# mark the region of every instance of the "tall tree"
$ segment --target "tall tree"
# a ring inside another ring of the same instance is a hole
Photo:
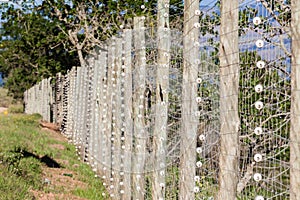
[[[71,45],[65,47],[68,49],[77,51],[81,66],[85,65],[84,55],[91,53],[95,46],[102,48],[105,48],[103,41],[111,36],[119,33],[122,28],[131,28],[133,25],[132,18],[136,16],[145,16],[149,21],[149,25],[155,23],[155,19],[157,12],[156,6],[157,2],[156,0],[151,0],[147,1],[139,0],[134,1],[130,0],[108,0],[104,1],[92,0],[85,1],[75,0],[68,1],[60,0],[56,1],[50,0],[45,0],[42,4],[37,7],[38,11],[50,19],[59,21],[60,23],[58,27],[63,35],[68,39],[67,43],[71,43]],[[171,13],[181,13],[183,6],[183,2],[179,0],[174,0],[169,2],[175,6],[170,7]],[[177,17],[173,17],[174,21]]]
[[[65,49],[61,41],[64,39],[56,25],[56,23],[45,18],[32,10],[16,8],[11,5],[6,7],[3,4],[1,8],[7,10],[1,15],[4,20],[1,44],[0,59],[0,70],[7,79],[6,86],[11,94],[16,98],[21,98],[24,91],[40,80],[53,75],[60,71],[65,71],[75,65],[78,65],[78,61],[74,52],[70,52]]]

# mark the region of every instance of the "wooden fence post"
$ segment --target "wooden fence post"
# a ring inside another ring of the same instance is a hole
[[[82,130],[83,138],[83,147],[84,145],[83,152],[83,157],[85,162],[88,162],[90,158],[90,154],[89,149],[90,145],[91,145],[89,140],[91,128],[90,126],[91,124],[91,106],[92,100],[91,102],[92,94],[92,88],[93,66],[93,62],[94,58],[92,56],[88,58],[88,61],[86,67],[85,65],[86,70],[85,79],[85,94],[84,99],[85,103],[85,108],[83,117],[84,121],[84,125]]]
[[[39,113],[42,115],[42,119],[45,120],[46,120],[46,116],[45,109],[46,104],[45,99],[46,101],[45,96],[46,90],[45,92],[46,87],[45,83],[45,79],[44,79],[39,83],[40,85],[40,103],[39,107],[40,107]]]
[[[78,150],[80,142],[79,130],[80,124],[80,103],[81,81],[82,67],[77,67],[76,74],[76,83],[75,98],[76,98],[74,110],[74,132],[73,141],[76,146],[77,151]]]
[[[76,98],[75,98],[76,80],[76,69],[77,68],[73,67],[70,72],[69,77],[69,84],[70,82],[69,91],[69,103],[68,108],[67,125],[68,123],[67,130],[67,135],[69,139],[73,139],[72,137],[74,130],[74,110]]]
[[[47,108],[47,121],[50,122],[51,122],[52,117],[51,116],[51,109],[52,105],[51,107],[52,102],[51,98],[52,94],[51,79],[52,78],[48,78],[47,81],[47,106],[46,104]]]
[[[235,200],[237,196],[237,187],[239,175],[239,124],[240,126],[238,111],[239,68],[239,60],[238,31],[239,25],[238,27],[239,4],[238,0],[223,0],[221,6],[221,16],[220,39],[220,100],[221,98],[220,105],[220,153],[219,164],[220,168],[219,177],[219,190],[217,196],[217,200],[230,199]]]
[[[100,121],[99,114],[100,116],[99,97],[99,90],[101,82],[100,81],[101,74],[103,73],[101,68],[101,64],[99,60],[100,53],[100,51],[99,54],[95,59],[93,63],[94,67],[93,81],[92,85],[93,89],[91,110],[92,114],[91,125],[91,132],[90,141],[92,144],[90,149],[91,159],[91,164],[95,172],[98,171],[99,160],[99,153],[100,155],[99,146],[100,141],[99,139],[101,136],[99,131]]]
[[[300,79],[299,81],[300,73],[300,4],[299,0],[291,0],[291,7],[292,19],[291,23],[292,39],[292,60],[291,83],[291,117],[290,140],[290,200],[296,200],[300,199],[300,140],[300,136],[299,132],[300,128]]]
[[[135,61],[134,66],[135,76],[134,81],[133,108],[134,135],[133,136],[134,143],[133,156],[134,154],[133,162],[134,164],[132,169],[134,174],[132,178],[133,195],[133,199],[144,199],[145,189],[144,173],[145,157],[146,152],[145,148],[146,144],[146,135],[144,113],[144,107],[143,109],[144,101],[145,90],[146,68],[146,57],[145,40],[145,36],[144,17],[135,17],[134,20],[134,39]]]
[[[97,159],[98,165],[97,169],[98,169],[102,176],[105,175],[105,170],[107,167],[104,162],[105,162],[106,147],[105,132],[105,127],[106,129],[104,122],[104,116],[106,115],[107,109],[106,104],[105,106],[106,100],[105,102],[104,95],[107,95],[106,94],[104,90],[104,85],[106,84],[106,80],[107,60],[107,52],[103,51],[101,51],[98,57],[99,61],[97,65],[95,66],[99,68],[99,74],[97,86],[98,87],[97,100],[97,104],[99,108],[98,117],[100,119],[95,122],[98,126],[98,136],[97,141],[98,139],[98,143],[97,152],[98,150]]]
[[[195,183],[194,179],[195,175],[196,159],[196,147],[197,129],[199,118],[197,115],[198,108],[196,100],[197,96],[197,83],[199,59],[199,46],[195,45],[199,40],[199,31],[195,24],[199,23],[199,17],[195,14],[196,10],[199,10],[199,0],[186,0],[184,3],[184,17],[183,60],[182,106],[182,117],[181,138],[180,149],[181,147],[180,162],[180,195],[179,199],[183,200],[190,199],[194,199],[194,191]]]
[[[112,139],[113,137],[112,145],[114,153],[113,156],[114,154],[113,160],[114,164],[112,168],[113,172],[114,184],[115,182],[114,191],[114,198],[119,199],[121,199],[120,188],[120,184],[121,176],[120,178],[121,166],[120,168],[121,162],[121,126],[122,122],[121,113],[121,71],[122,59],[121,61],[122,55],[122,39],[120,38],[114,38],[115,48],[114,57],[113,76],[113,89],[112,102],[113,106],[112,113]]]
[[[70,74],[69,70],[68,73],[62,76],[62,115],[61,122],[62,120],[61,131],[63,135],[67,136],[66,134],[68,123],[67,118],[69,113],[68,112],[69,96],[69,91],[70,87],[69,82],[69,72]]]
[[[113,81],[112,82],[113,74],[113,70],[114,62],[113,64],[114,58],[115,46],[113,38],[112,40],[111,38],[110,43],[108,48],[107,73],[107,82],[105,90],[106,90],[105,100],[106,106],[107,104],[106,112],[106,116],[104,116],[104,122],[106,126],[105,131],[106,146],[105,147],[106,154],[105,165],[107,166],[106,171],[106,177],[107,183],[109,187],[109,192],[112,198],[114,195],[112,191],[113,191],[114,184],[113,186],[112,168],[114,163],[112,161],[112,143],[111,139],[112,139],[111,135],[112,131],[112,101]]]
[[[123,183],[124,191],[123,200],[131,200],[131,194],[132,192],[131,187],[132,185],[131,180],[132,170],[131,172],[132,166],[132,161],[131,163],[132,155],[132,136],[133,132],[132,113],[132,89],[133,91],[132,84],[132,54],[132,30],[126,29],[124,32],[124,41],[125,41],[123,49],[124,53],[124,59],[123,63],[122,70],[125,74],[124,81],[124,98],[122,106],[123,106],[124,114],[124,142],[122,148],[125,157],[124,162],[124,174]]]
[[[55,94],[55,121],[60,127],[62,123],[62,92],[62,75],[63,74],[59,73],[56,75],[56,79]]]
[[[92,128],[91,126],[94,113],[94,111],[92,111],[93,99],[94,85],[93,86],[94,76],[94,64],[95,60],[93,56],[90,56],[87,61],[87,66],[86,64],[87,70],[87,81],[86,79],[87,88],[86,93],[87,91],[86,98],[86,113],[84,117],[85,117],[85,133],[84,137],[85,145],[85,161],[91,164],[92,152],[93,141],[91,140]]]
[[[80,91],[79,89],[78,108],[78,125],[77,129],[78,137],[78,152],[81,159],[85,158],[84,157],[83,153],[84,151],[84,141],[83,137],[84,127],[85,106],[86,92],[86,86],[85,88],[86,82],[85,84],[86,79],[85,77],[86,71],[86,67],[84,66],[83,65],[80,69],[80,81],[79,85]]]
[[[158,25],[157,38],[158,60],[156,75],[156,94],[155,117],[155,122],[153,143],[154,161],[155,162],[153,176],[154,181],[153,186],[153,190],[152,199],[164,199],[165,195],[166,181],[165,183],[166,169],[165,171],[166,163],[166,159],[167,149],[166,145],[167,135],[168,108],[169,73],[170,47],[170,41],[169,14],[169,0],[160,0],[157,5],[158,13],[157,19]]]

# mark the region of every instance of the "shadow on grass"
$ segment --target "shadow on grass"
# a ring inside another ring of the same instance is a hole
[[[42,163],[46,164],[47,167],[52,168],[61,168],[61,165],[53,159],[47,155],[44,156],[40,158],[40,157],[32,153],[25,150],[19,149],[15,150],[17,151],[13,151],[16,153],[20,153],[24,159],[25,158],[32,157],[39,160]]]

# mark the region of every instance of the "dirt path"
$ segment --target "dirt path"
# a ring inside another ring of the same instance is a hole
[[[31,190],[31,192],[37,200],[86,200],[86,199],[71,194],[71,192],[77,188],[85,189],[87,187],[86,183],[82,182],[78,179],[79,175],[76,172],[66,168],[52,168],[45,166],[42,169],[43,179],[46,183],[46,180],[50,182],[44,184],[44,189],[47,188],[48,192],[43,191]],[[51,137],[57,141],[67,141],[67,139],[59,133],[45,128],[43,130],[47,131]],[[64,150],[64,146],[60,144],[52,144],[49,148],[54,148],[59,151]],[[66,160],[56,159],[57,162],[66,166],[70,163]],[[73,176],[68,176],[69,173]],[[72,167],[77,167],[76,165]]]
[[[8,109],[4,107],[0,107],[0,113],[2,113]]]

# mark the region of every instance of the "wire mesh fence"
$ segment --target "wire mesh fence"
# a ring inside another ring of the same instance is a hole
[[[122,199],[251,199],[259,200],[268,199],[298,199],[299,179],[292,177],[299,177],[299,136],[297,126],[298,89],[297,84],[292,84],[295,80],[299,58],[293,52],[297,52],[300,28],[298,27],[299,3],[295,1],[261,0],[219,1],[215,0],[199,1],[192,0],[174,3],[166,1],[157,1],[157,8],[146,8],[157,13],[157,21],[148,16],[134,18],[131,29],[121,29],[119,33],[105,42],[106,49],[95,49],[95,54],[88,57],[86,66],[75,67],[65,75],[58,74],[54,81],[47,79],[25,92],[26,113],[40,113],[44,119],[60,124],[62,133],[76,145],[79,157],[90,164],[107,189],[105,198]],[[290,44],[295,44],[292,52]]]

